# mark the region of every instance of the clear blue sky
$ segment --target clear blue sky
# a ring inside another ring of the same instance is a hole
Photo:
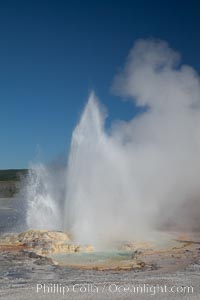
[[[24,0],[5,0],[0,2],[0,144],[0,169],[9,168],[26,168],[29,162],[34,160],[38,152],[41,160],[48,163],[60,154],[68,151],[72,131],[79,117],[87,98],[89,90],[94,89],[101,100],[108,108],[110,122],[114,119],[129,119],[136,113],[137,109],[127,102],[123,102],[117,97],[111,96],[110,89],[113,77],[119,68],[123,65],[127,55],[135,40],[139,38],[155,37],[167,40],[171,46],[181,52],[184,63],[192,65],[200,72],[200,1],[168,0],[159,1],[95,0],[91,1],[49,0]]]

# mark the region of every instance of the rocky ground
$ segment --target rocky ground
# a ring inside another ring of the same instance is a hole
[[[32,255],[26,252],[21,251],[16,254],[11,252],[3,253],[0,260],[0,296],[4,299],[64,299],[62,298],[74,299],[151,299],[154,293],[154,299],[199,299],[199,280],[200,268],[199,261],[193,263],[179,271],[162,272],[162,270],[146,270],[140,271],[136,270],[126,271],[102,271],[77,269],[52,264],[51,260]],[[175,293],[169,292],[172,287],[180,288],[181,287],[193,287],[190,291]],[[133,287],[142,287],[146,286],[151,292],[143,292],[133,293]],[[166,286],[169,291],[164,293],[159,290],[155,292],[155,288],[163,288]],[[55,286],[55,292],[48,292],[48,288]],[[63,296],[62,290],[63,286],[67,288],[66,292]],[[59,290],[57,287],[59,284]]]
[[[0,298],[5,299],[57,299],[61,298],[76,299],[148,299],[152,298],[157,299],[199,299],[200,293],[199,281],[200,275],[200,239],[198,233],[190,233],[183,235],[175,233],[176,240],[163,246],[150,243],[124,243],[119,245],[117,251],[123,255],[100,257],[94,255],[95,251],[91,246],[81,246],[73,242],[70,236],[63,232],[30,231],[5,235],[6,227],[11,231],[10,220],[17,215],[11,200],[3,200],[0,209],[0,220],[4,220],[0,237]],[[82,264],[73,258],[80,257]],[[65,258],[72,256],[70,260],[63,259],[63,254]],[[88,260],[82,260],[86,255]],[[136,292],[135,287],[141,288]]]
[[[66,297],[70,299],[133,299],[149,299],[153,293],[155,299],[176,299],[199,299],[200,254],[200,243],[197,234],[188,236],[180,237],[179,241],[171,248],[166,247],[162,248],[154,247],[145,243],[127,243],[122,245],[120,250],[129,255],[125,259],[106,257],[102,266],[102,258],[100,265],[98,260],[93,264],[83,263],[80,265],[73,265],[73,260],[60,263],[52,258],[56,255],[82,255],[82,253],[95,253],[95,249],[90,246],[80,247],[80,245],[72,244],[69,236],[65,233],[59,232],[30,230],[19,234],[4,235],[0,241],[0,295],[5,299],[26,299],[32,297],[32,299],[56,299]],[[173,293],[168,291],[172,288],[190,288],[189,291],[180,292]],[[135,293],[133,287],[140,287],[144,288],[148,291]],[[164,289],[165,286],[168,292],[163,293],[158,289]]]

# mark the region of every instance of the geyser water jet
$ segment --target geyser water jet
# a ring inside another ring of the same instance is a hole
[[[47,176],[39,176],[41,180],[45,186],[45,190],[36,189],[27,195],[28,201],[27,222],[29,226],[54,227],[61,227],[65,230],[70,230],[77,241],[92,243],[98,245],[106,245],[113,241],[146,237],[152,231],[164,224],[173,223],[173,228],[179,228],[190,229],[195,227],[199,229],[200,187],[199,183],[200,173],[200,84],[199,77],[193,68],[185,65],[180,66],[180,55],[171,49],[166,42],[151,40],[138,40],[129,55],[123,71],[115,77],[112,89],[115,93],[126,97],[139,106],[146,106],[144,112],[128,122],[122,121],[114,122],[107,134],[104,125],[106,114],[93,93],[90,96],[79,123],[73,132],[70,151],[66,173],[64,205],[53,193],[52,186],[44,184]],[[37,213],[40,208],[44,208],[43,218]],[[35,183],[29,185],[31,191]]]
[[[27,200],[27,211],[26,220],[28,227],[32,229],[36,229],[59,230],[63,228],[61,210],[62,212],[62,206],[60,194],[63,188],[59,187],[59,194],[57,191],[57,183],[55,175],[55,171],[51,171],[48,167],[40,163],[40,164],[31,165],[26,182],[24,193]]]
[[[131,174],[132,169],[129,165],[129,161],[122,145],[106,133],[104,126],[105,116],[105,110],[102,109],[94,93],[92,93],[85,108],[80,121],[73,133],[67,173],[66,199],[67,198],[65,211],[68,216],[66,220],[75,239],[82,242],[92,242],[96,245],[101,244],[109,244],[111,240],[127,239],[144,232],[145,222],[138,222],[141,215],[148,219],[148,203],[144,207],[144,203],[139,201],[140,197],[134,178]],[[133,205],[135,205],[134,210],[129,210]]]

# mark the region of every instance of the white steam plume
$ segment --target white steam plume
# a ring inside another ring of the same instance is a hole
[[[128,122],[119,122],[113,125],[112,133],[108,135],[104,128],[105,115],[101,110],[95,96],[91,94],[80,121],[73,134],[68,167],[66,214],[75,237],[79,240],[86,242],[106,243],[112,240],[121,239],[128,239],[148,234],[152,229],[168,220],[173,220],[173,211],[179,214],[174,223],[179,226],[189,228],[193,221],[193,217],[189,219],[181,217],[188,215],[186,210],[183,214],[184,207],[190,208],[184,203],[189,203],[199,208],[200,186],[199,182],[200,174],[200,86],[198,74],[190,67],[185,65],[179,66],[180,55],[168,47],[167,42],[151,40],[139,40],[131,51],[123,71],[116,76],[113,85],[114,92],[123,96],[127,96],[140,106],[145,106],[147,111]]]
[[[52,222],[55,213],[55,220],[64,220],[63,229],[70,230],[78,242],[89,242],[97,245],[108,244],[113,241],[131,239],[147,236],[154,229],[171,224],[172,228],[195,229],[200,229],[200,102],[200,83],[198,75],[193,68],[185,65],[180,65],[180,55],[171,49],[166,42],[154,40],[139,40],[134,46],[129,55],[123,71],[115,77],[112,89],[116,94],[126,97],[140,106],[144,106],[144,112],[128,122],[122,121],[114,123],[109,134],[105,130],[104,123],[106,115],[93,92],[90,96],[79,123],[73,133],[70,153],[68,161],[65,206],[64,211],[52,193],[52,187],[47,185],[49,201],[43,192],[43,198],[30,192],[27,219],[29,225],[35,223],[47,228]],[[43,207],[47,210],[43,204],[51,207],[52,214],[47,214],[47,220],[39,215],[42,222],[37,221],[37,207]],[[40,179],[44,181],[47,176],[42,175]]]

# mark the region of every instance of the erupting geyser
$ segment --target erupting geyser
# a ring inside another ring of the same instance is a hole
[[[79,122],[73,133],[71,145],[64,184],[65,194],[59,193],[58,182],[55,178],[55,174],[43,166],[35,167],[32,171],[26,194],[28,200],[27,213],[27,223],[29,227],[70,230],[76,240],[80,242],[88,242],[98,245],[106,245],[115,240],[127,240],[147,236],[149,232],[165,224],[184,229],[199,228],[200,188],[200,80],[195,70],[188,66],[179,64],[179,54],[171,49],[166,42],[150,40],[139,40],[131,51],[123,71],[115,77],[112,91],[123,96],[127,96],[134,101],[136,105],[145,107],[144,112],[128,122],[122,121],[113,123],[108,135],[105,129],[104,124],[106,113],[92,92]]]
[[[25,195],[28,200],[27,214],[26,219],[27,223],[30,228],[46,229],[50,230],[53,229],[57,229],[57,230],[62,228],[62,220],[60,203],[58,200],[58,195],[56,192],[55,185],[56,187],[54,173],[51,173],[47,167],[41,164],[37,165],[32,165],[28,175],[28,181],[26,185]]]
[[[124,151],[126,149],[111,136],[107,135],[104,128],[104,123],[105,113],[92,92],[90,96],[82,116],[80,122],[73,132],[70,156],[68,164],[66,194],[67,198],[65,210],[70,230],[78,241],[85,242],[93,241],[94,244],[103,243],[107,243],[111,240],[117,240],[122,237],[127,238],[144,229],[145,222],[141,222],[140,226],[138,227],[141,214],[148,219],[148,203],[143,207],[144,203],[136,200],[140,197],[137,191],[136,183],[131,173],[132,169],[129,165],[129,160]],[[129,209],[134,205],[134,209]]]

